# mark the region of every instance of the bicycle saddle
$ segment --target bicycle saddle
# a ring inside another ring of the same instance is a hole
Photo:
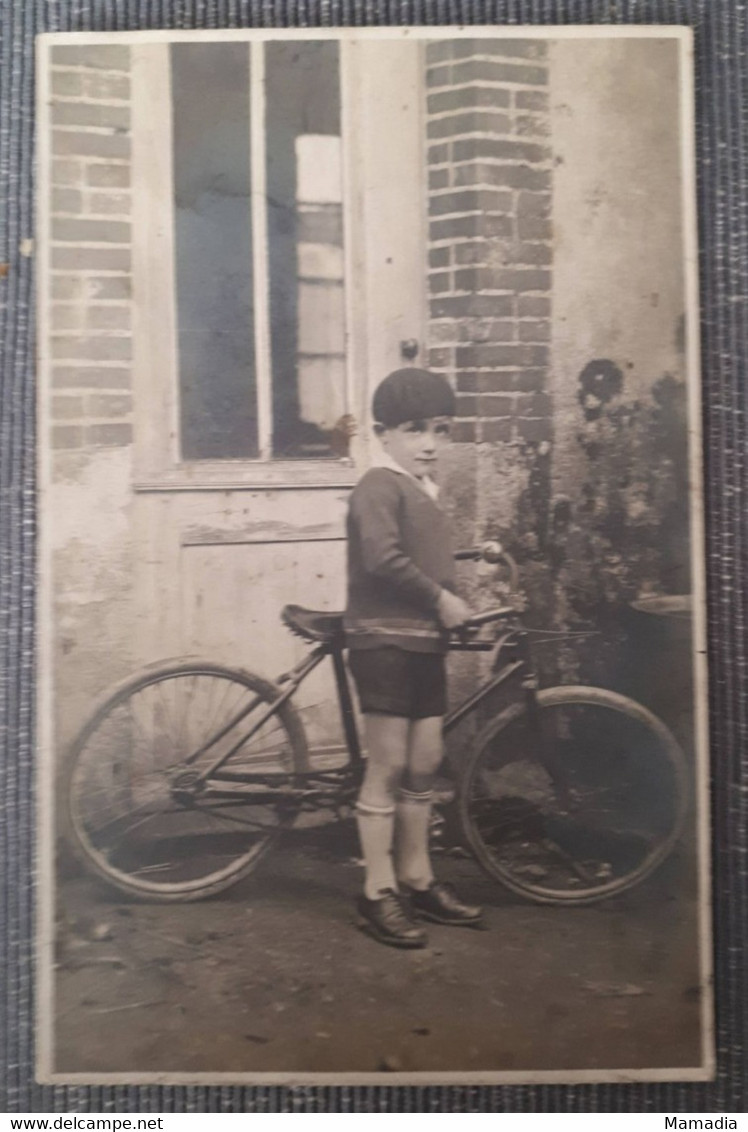
[[[343,644],[343,614],[309,610],[296,605],[287,605],[282,610],[281,617],[284,624],[296,635],[306,640],[329,644],[336,643]]]

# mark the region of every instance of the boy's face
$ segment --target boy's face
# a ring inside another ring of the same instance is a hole
[[[449,439],[451,421],[449,417],[432,417],[405,422],[392,428],[377,426],[377,433],[383,446],[393,460],[408,473],[418,479],[431,475],[435,470],[440,456]]]

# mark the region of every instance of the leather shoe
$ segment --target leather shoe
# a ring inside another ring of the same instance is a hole
[[[425,890],[409,889],[410,905],[415,915],[441,924],[460,926],[473,926],[480,922],[482,917],[482,910],[479,906],[469,905],[461,900],[451,885],[435,881]]]
[[[358,900],[359,926],[380,942],[394,947],[405,948],[421,948],[427,945],[427,936],[423,929],[414,923],[408,907],[401,894],[391,889],[386,889],[380,895],[380,899],[370,900],[362,895]]]

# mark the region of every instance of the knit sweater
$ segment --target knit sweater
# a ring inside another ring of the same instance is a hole
[[[369,469],[351,494],[347,524],[348,548],[348,597],[344,623],[349,649],[363,649],[393,645],[409,651],[424,652],[445,652],[448,645],[448,635],[440,625],[436,611],[441,589],[454,590],[455,572],[447,518],[436,502],[422,489],[414,478],[385,467]]]

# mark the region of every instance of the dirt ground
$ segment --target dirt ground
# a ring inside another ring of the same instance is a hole
[[[701,1064],[696,908],[687,858],[674,859],[644,886],[625,896],[591,907],[559,908],[523,904],[501,890],[469,857],[437,855],[439,875],[456,883],[464,897],[485,904],[485,931],[429,926],[430,947],[405,953],[380,945],[356,929],[353,905],[362,877],[351,823],[294,832],[253,874],[222,896],[200,903],[167,906],[125,903],[90,879],[78,875],[62,883],[56,969],[55,1067],[56,1073],[161,1072],[420,1072],[691,1067]]]

